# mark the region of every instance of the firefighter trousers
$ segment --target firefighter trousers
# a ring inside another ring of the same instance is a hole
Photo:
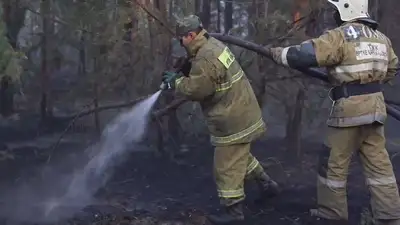
[[[370,202],[374,218],[386,220],[400,218],[400,201],[398,188],[390,159],[387,151],[385,145],[384,126],[380,124],[371,124],[354,127],[344,128],[340,128],[328,127],[328,134],[324,149],[320,152],[318,171],[317,191],[318,207],[315,212],[317,216],[329,219],[348,219],[348,211],[346,187],[348,172],[353,152],[357,152],[361,160],[364,174],[371,198]]]
[[[218,146],[215,148],[214,159],[214,176],[217,188],[218,195],[222,205],[229,206],[241,201],[245,199],[244,186],[244,179],[254,179],[260,176],[264,173],[264,170],[257,159],[250,153],[251,143],[246,143],[244,144],[236,144],[228,146]]]

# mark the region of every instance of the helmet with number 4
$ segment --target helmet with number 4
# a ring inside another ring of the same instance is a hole
[[[345,21],[349,21],[362,18],[368,18],[370,17],[368,11],[368,0],[328,0],[328,2],[334,5],[338,11],[340,15],[341,20],[347,22]]]

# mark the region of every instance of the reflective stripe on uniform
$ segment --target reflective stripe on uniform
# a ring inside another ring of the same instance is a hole
[[[221,137],[211,136],[211,142],[213,143],[226,144],[240,139],[245,137],[249,135],[255,131],[263,126],[264,126],[264,122],[262,118],[261,119],[256,122],[256,123],[245,129],[237,133],[227,136]]]
[[[367,178],[367,185],[373,185],[377,186],[380,185],[384,185],[396,183],[396,178],[394,177],[386,177],[382,178]]]
[[[383,124],[384,123],[386,119],[386,115],[378,112],[376,113],[372,113],[360,116],[346,118],[342,117],[332,117],[328,118],[327,123],[328,126],[337,127],[342,127],[357,126],[361,125],[370,124],[376,122]]]
[[[287,54],[290,47],[286,47],[284,48],[283,49],[281,55],[281,60],[283,65],[288,66],[289,66],[288,63],[287,58]]]
[[[218,191],[218,196],[221,198],[236,198],[243,197],[244,195],[244,189],[242,188],[243,189],[233,190],[218,190],[217,193]]]
[[[384,72],[386,72],[388,67],[388,64],[384,62],[367,62],[369,63],[365,63],[354,65],[347,65],[339,66],[335,67],[335,72],[338,73],[353,73],[367,71],[376,70]]]
[[[244,72],[241,68],[239,72],[238,72],[232,76],[230,81],[220,84],[221,87],[216,89],[217,92],[223,91],[231,88],[233,84],[240,80],[243,77],[244,73]]]
[[[175,87],[180,84],[183,79],[183,77],[179,77],[181,78],[176,79],[175,83]]]
[[[229,79],[228,81],[218,85],[220,85],[220,87],[216,89],[216,92],[218,92],[230,89],[234,83],[240,80],[244,75],[244,71],[240,68],[239,67],[239,71],[227,79]],[[224,66],[227,70],[229,69],[235,60],[236,60],[234,55],[230,50],[228,47],[225,47],[223,51],[219,56],[218,59]]]
[[[230,81],[222,83],[219,88],[216,89],[216,92],[219,92],[227,90],[231,88],[233,84],[240,80],[244,75],[244,72],[241,68],[238,72],[231,77]],[[179,77],[181,78],[176,79],[175,84],[175,86],[179,85],[183,79],[183,77]]]
[[[345,188],[346,184],[346,181],[338,181],[327,179],[319,175],[318,176],[318,180],[323,184],[331,188]]]
[[[259,167],[259,162],[254,156],[252,162],[248,165],[247,169],[246,174],[249,174],[254,171],[257,167],[258,165]]]

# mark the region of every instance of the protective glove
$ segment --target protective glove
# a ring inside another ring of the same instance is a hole
[[[175,83],[176,79],[180,77],[181,75],[178,73],[169,71],[165,71],[164,73],[163,71],[162,81],[165,87],[165,89],[174,89],[175,87]]]
[[[267,48],[267,51],[269,51],[271,58],[274,62],[280,65],[282,64],[282,58],[281,56],[283,49],[282,47],[278,47],[274,48]]]

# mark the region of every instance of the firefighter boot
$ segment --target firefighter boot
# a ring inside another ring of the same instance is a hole
[[[218,214],[208,215],[208,220],[213,224],[217,225],[232,224],[239,223],[243,221],[244,221],[243,204],[242,202],[239,202],[235,204],[230,206],[226,206],[223,211]]]
[[[261,203],[270,198],[277,196],[281,191],[278,184],[273,180],[264,172],[262,174],[255,179],[260,189],[261,193],[258,199],[256,199],[257,204],[258,203]]]
[[[317,209],[311,209],[310,212],[310,217],[306,224],[309,225],[349,225],[351,224],[347,221],[349,220],[341,219],[329,219],[324,216],[322,216],[320,211]]]

